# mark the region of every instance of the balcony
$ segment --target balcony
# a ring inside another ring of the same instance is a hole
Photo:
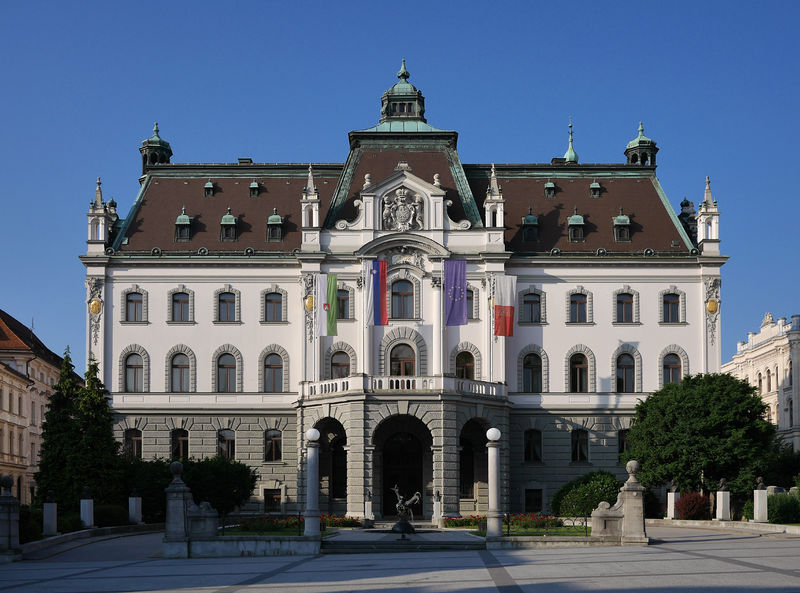
[[[309,399],[353,393],[390,394],[411,393],[419,395],[432,395],[442,393],[451,393],[498,399],[504,399],[507,394],[507,387],[502,384],[445,376],[387,376],[353,375],[352,376],[315,382],[303,382],[300,386],[300,395],[302,399]]]

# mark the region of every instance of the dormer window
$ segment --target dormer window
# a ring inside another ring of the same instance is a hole
[[[231,208],[227,207],[227,213],[221,218],[220,239],[222,241],[235,241],[237,238],[237,218],[231,214]]]
[[[554,198],[556,193],[556,185],[552,181],[548,180],[544,186],[545,198]]]
[[[205,197],[211,197],[214,195],[215,191],[215,187],[212,181],[210,179],[205,183],[204,188],[204,193]]]
[[[180,215],[176,218],[175,225],[175,231],[174,240],[177,242],[188,242],[191,238],[191,219],[186,213],[186,209],[184,206]]]
[[[280,242],[283,238],[283,219],[277,212],[277,208],[273,208],[273,215],[270,216],[267,221],[267,242]]]
[[[258,197],[260,191],[260,187],[257,181],[253,180],[249,186],[249,196],[252,198]]]
[[[593,181],[593,182],[590,186],[590,196],[593,198],[599,198],[602,191],[602,187],[597,181]]]
[[[630,227],[630,218],[623,214],[622,208],[620,208],[620,214],[613,219],[615,242],[630,242],[631,238]]]
[[[523,241],[528,242],[536,242],[539,240],[538,231],[538,218],[532,214],[532,208],[529,208],[529,214],[522,218],[522,229]]]
[[[577,213],[577,207],[575,207],[573,215],[568,218],[568,233],[570,242],[584,242],[585,239],[584,234],[584,218]]]

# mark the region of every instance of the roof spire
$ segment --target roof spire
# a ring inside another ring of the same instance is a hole
[[[572,121],[570,116],[569,125],[569,144],[567,152],[565,153],[564,158],[567,163],[578,163],[578,156],[574,149],[573,144],[573,126]]]
[[[93,206],[97,208],[102,208],[104,203],[103,200],[101,185],[102,184],[100,176],[98,177],[96,183],[96,188],[94,201]]]
[[[307,184],[303,191],[303,195],[306,197],[310,197],[319,194],[315,184],[312,167],[311,163],[309,163],[308,170]]]
[[[154,122],[154,127],[153,129],[154,137],[158,137],[159,130],[158,126],[158,122]]]
[[[706,184],[704,194],[704,204],[710,206],[714,206],[714,201],[712,197],[710,185],[710,177],[706,175]]]
[[[406,68],[405,61],[405,59],[402,59],[401,68],[397,73],[397,77],[404,81],[408,79],[410,76],[410,74]]]
[[[495,164],[492,162],[490,177],[490,181],[489,185],[487,189],[487,195],[495,199],[501,199],[501,193],[499,185],[497,180]]]

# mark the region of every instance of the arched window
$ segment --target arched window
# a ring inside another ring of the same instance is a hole
[[[542,462],[542,432],[537,429],[532,429],[524,431],[524,462]]]
[[[675,383],[680,383],[681,379],[681,360],[677,354],[672,353],[666,355],[663,360],[663,374],[664,384]]]
[[[541,298],[539,294],[532,293],[528,293],[523,296],[522,303],[521,320],[525,322],[534,323],[541,323]]]
[[[414,317],[413,303],[414,299],[413,286],[411,282],[407,280],[397,280],[392,283],[391,302],[391,317],[394,319],[410,319]]]
[[[217,392],[224,393],[232,393],[236,391],[236,360],[232,354],[228,353],[223,353],[217,360]]]
[[[129,322],[139,322],[143,321],[143,295],[138,292],[129,292],[126,296],[126,313],[125,320]]]
[[[282,461],[282,432],[276,429],[266,430],[264,436],[264,461]]]
[[[663,295],[663,323],[680,323],[680,295],[673,293],[668,293]]]
[[[349,319],[349,308],[350,304],[349,291],[345,289],[337,289],[337,319]]]
[[[585,294],[579,293],[570,295],[570,323],[587,323],[587,298]]]
[[[233,430],[227,429],[218,430],[218,438],[217,455],[226,459],[233,460],[235,459],[235,434]]]
[[[126,455],[133,458],[142,459],[142,431],[134,428],[125,430],[124,437],[123,450]]]
[[[133,353],[127,356],[125,360],[125,392],[143,392],[143,384],[144,366],[142,357],[139,354]]]
[[[584,429],[574,429],[571,434],[571,462],[588,462],[588,451],[589,443],[588,432]]]
[[[283,321],[282,317],[283,313],[283,298],[282,294],[275,292],[267,293],[264,297],[265,301],[264,320],[266,322],[278,322]]]
[[[413,349],[407,344],[400,344],[392,348],[390,355],[390,374],[394,376],[415,376],[415,354]],[[474,373],[474,365],[473,370]]]
[[[331,377],[332,379],[348,377],[350,374],[350,357],[345,351],[336,351],[331,357]]]
[[[633,295],[629,293],[619,293],[617,296],[617,300],[616,304],[617,310],[616,323],[633,323],[634,319],[633,314],[633,308],[634,302]]]
[[[171,431],[171,457],[173,460],[188,459],[190,455],[189,450],[189,433],[184,429],[175,429]]]
[[[760,396],[763,392],[762,374],[759,371],[758,376],[758,393]]]
[[[461,351],[456,357],[456,377],[466,379],[474,379],[475,375],[475,361],[473,355],[465,351]]]
[[[581,353],[575,353],[570,358],[570,391],[574,393],[588,392],[588,361],[585,355]]]
[[[178,353],[171,358],[171,390],[174,392],[188,392],[191,390],[190,383],[190,362],[188,356],[182,353]]]
[[[523,383],[522,390],[527,393],[542,393],[542,358],[537,354],[527,354],[523,360]]]
[[[788,384],[791,386],[793,384],[792,365],[792,361],[789,361],[788,366]]]
[[[236,315],[235,311],[236,297],[234,293],[230,292],[223,292],[218,294],[218,321],[223,322],[232,322],[236,321]]]
[[[264,360],[264,392],[278,393],[283,391],[283,361],[280,355],[275,352],[266,356]]]
[[[766,374],[766,390],[768,394],[771,390],[772,392],[771,379],[771,373],[770,369],[767,369]]]
[[[786,426],[787,428],[791,428],[794,424],[793,401],[790,397],[787,401],[788,412]]]
[[[629,354],[625,353],[618,356],[616,364],[616,391],[619,393],[633,393],[635,390],[634,373],[635,369],[635,363],[634,358]]]
[[[190,321],[190,303],[189,294],[185,292],[177,292],[172,294],[172,321],[177,322],[186,322]]]

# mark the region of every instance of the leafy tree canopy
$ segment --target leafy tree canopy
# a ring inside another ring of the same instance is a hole
[[[700,374],[684,377],[680,384],[669,384],[637,404],[634,423],[628,436],[629,449],[623,458],[639,460],[643,468],[638,478],[647,485],[659,485],[674,479],[681,491],[716,488],[721,478],[725,477],[732,492],[742,493],[751,491],[760,472],[768,465],[775,450],[775,427],[764,419],[766,406],[749,383],[726,374]]]

